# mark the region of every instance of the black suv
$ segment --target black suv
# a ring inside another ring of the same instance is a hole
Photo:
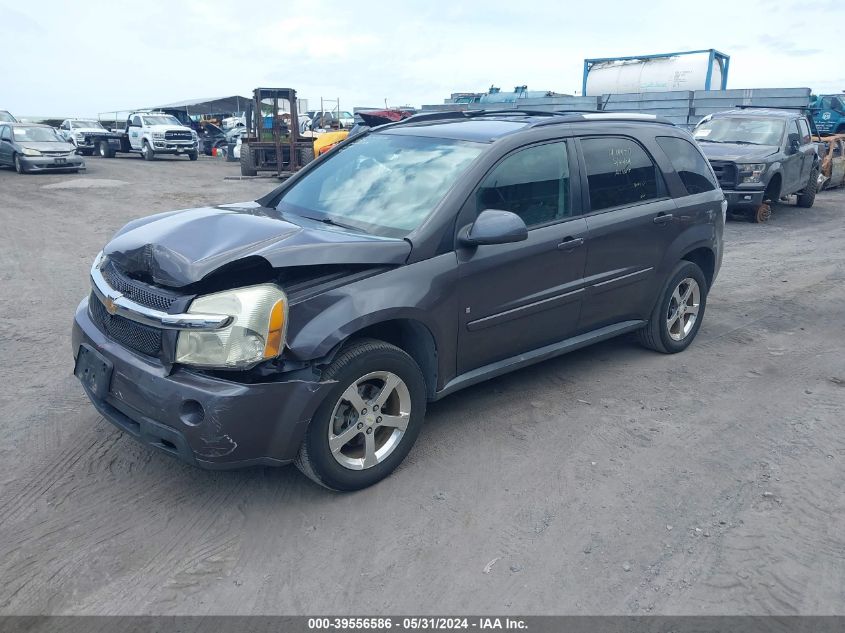
[[[368,486],[389,474],[406,456],[420,431],[427,403],[480,381],[631,331],[648,347],[668,354],[685,350],[700,329],[708,293],[721,265],[725,204],[709,164],[687,132],[648,115],[455,112],[420,115],[366,132],[333,149],[259,201],[159,214],[131,222],[112,238],[91,268],[92,294],[78,305],[73,334],[76,373],[97,410],[124,431],[189,463],[210,468],[296,463],[305,474],[326,487],[348,491]]]
[[[820,163],[816,144],[812,142],[811,122],[806,115],[794,110],[762,109],[755,108],[730,110],[710,115],[699,123],[693,133],[712,165],[730,208],[746,215],[755,222],[765,222],[771,217],[771,204],[792,194],[797,194],[797,206],[811,208],[817,192]]]

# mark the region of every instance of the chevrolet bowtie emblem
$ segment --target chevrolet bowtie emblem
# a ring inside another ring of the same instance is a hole
[[[112,299],[107,296],[104,300],[104,306],[107,312],[112,315],[116,314],[117,310],[117,307]]]

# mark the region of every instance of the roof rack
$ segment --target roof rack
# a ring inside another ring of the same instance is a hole
[[[488,110],[451,110],[435,112],[427,112],[416,114],[406,119],[389,124],[391,126],[428,121],[451,120],[462,120],[490,116],[516,116],[527,117],[531,116],[558,117],[576,113],[596,113],[598,110],[576,109],[562,111],[540,110],[494,109]]]

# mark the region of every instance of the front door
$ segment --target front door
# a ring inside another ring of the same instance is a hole
[[[0,125],[0,164],[4,164],[8,165],[12,164],[12,157],[11,134],[9,126]]]
[[[590,238],[585,274],[586,293],[578,330],[588,331],[624,321],[644,319],[643,306],[650,305],[658,267],[664,254],[681,230],[682,218],[677,216],[676,204],[668,195],[664,179],[650,154],[635,139],[624,137],[597,136],[580,139],[579,143],[584,160],[587,185],[584,205],[590,211],[586,217]]]
[[[787,123],[787,147],[784,158],[782,162],[783,185],[782,190],[782,195],[786,195],[794,193],[802,188],[804,184],[801,178],[803,166],[803,154],[800,148],[797,152],[793,152],[791,148],[792,144],[792,139],[798,139],[800,146],[801,135],[796,118]]]
[[[130,145],[133,149],[139,150],[142,146],[142,137],[141,116],[136,115],[131,118],[130,125],[128,128],[128,133]]]
[[[577,324],[583,290],[587,229],[586,221],[575,210],[573,190],[578,184],[578,167],[567,141],[554,141],[517,150],[506,157],[486,175],[470,201],[477,213],[489,208],[506,210],[518,214],[528,226],[528,240],[509,244],[458,248],[460,298],[458,373],[463,373],[570,337]]]

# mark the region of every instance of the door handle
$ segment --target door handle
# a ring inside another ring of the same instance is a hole
[[[660,214],[656,216],[652,221],[656,224],[666,224],[670,223],[673,219],[673,214],[660,213]]]
[[[584,244],[584,238],[577,238],[567,237],[565,240],[558,244],[557,248],[558,250],[567,251],[572,250]]]

